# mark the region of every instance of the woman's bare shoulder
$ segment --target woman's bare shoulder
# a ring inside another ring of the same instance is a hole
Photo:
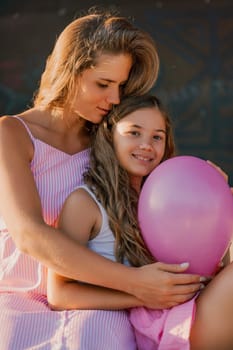
[[[10,115],[5,115],[1,117],[0,118],[0,148],[4,149],[6,152],[10,152],[10,150],[17,149],[17,153],[24,149],[24,147],[26,147],[25,149],[32,151],[32,143],[28,133],[25,127],[22,122]],[[21,115],[16,115],[23,119],[25,118],[24,116],[20,114]]]
[[[10,130],[10,131],[14,132],[15,129],[19,130],[19,127],[22,123],[16,118],[14,117],[18,117],[26,122],[24,123],[26,123],[32,118],[34,113],[33,109],[30,109],[25,112],[19,114],[11,115],[4,115],[0,117],[0,125],[1,131],[6,132]]]

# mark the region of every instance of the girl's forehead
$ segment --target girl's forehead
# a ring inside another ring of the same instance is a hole
[[[145,108],[139,109],[127,115],[121,119],[116,123],[116,130],[120,132],[122,132],[128,128],[135,128],[143,130],[147,130],[151,132],[158,132],[156,131],[166,132],[166,125],[165,120],[162,114],[157,108],[153,107],[147,107],[149,108]]]
[[[118,122],[127,122],[128,124],[137,122],[138,123],[143,124],[145,125],[149,123],[152,124],[156,124],[160,123],[161,124],[165,124],[165,121],[163,115],[159,109],[155,107],[149,107],[145,108],[140,108],[128,114]]]

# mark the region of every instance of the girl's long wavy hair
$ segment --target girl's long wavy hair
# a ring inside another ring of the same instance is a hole
[[[102,205],[106,209],[109,219],[110,227],[115,237],[115,254],[117,261],[122,262],[126,259],[134,266],[139,266],[156,261],[149,252],[145,245],[141,235],[137,217],[138,193],[131,187],[128,174],[120,165],[116,157],[114,149],[113,140],[114,127],[118,122],[129,114],[141,108],[156,108],[160,110],[165,121],[166,129],[166,143],[165,152],[162,161],[174,156],[175,149],[170,117],[167,112],[158,99],[154,96],[148,95],[124,98],[120,105],[114,107],[106,119],[99,125],[96,136],[94,137],[91,152],[90,167],[84,176],[85,182],[93,191]]]
[[[98,10],[92,9],[90,13],[75,20],[68,25],[63,31],[58,38],[51,54],[48,58],[44,72],[41,79],[39,88],[34,100],[34,106],[43,110],[49,110],[59,115],[59,110],[63,116],[65,110],[69,110],[75,92],[77,88],[77,80],[85,69],[95,66],[99,57],[103,54],[117,55],[122,54],[127,54],[131,55],[133,63],[128,80],[122,90],[122,96],[127,95],[141,95],[148,92],[153,86],[157,78],[159,66],[159,59],[155,43],[151,36],[146,32],[136,27],[127,19],[119,16],[114,12],[110,10]]]

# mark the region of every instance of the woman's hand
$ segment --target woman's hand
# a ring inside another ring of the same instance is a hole
[[[142,300],[143,304],[149,308],[160,309],[169,308],[185,302],[192,298],[200,289],[204,288],[204,283],[207,279],[206,277],[192,274],[185,274],[184,272],[188,267],[188,263],[180,264],[168,264],[157,262],[157,263],[146,265],[137,269],[138,271],[137,275],[138,286],[132,292],[138,299]],[[154,276],[153,280],[151,276]]]

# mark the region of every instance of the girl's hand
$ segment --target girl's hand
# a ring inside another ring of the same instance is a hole
[[[218,273],[222,271],[225,266],[224,262],[222,260],[218,265],[216,270],[214,276],[218,274]]]
[[[224,178],[227,183],[228,183],[228,175],[218,166],[214,163],[209,160],[207,160],[207,163],[211,165],[218,171],[219,171],[219,172]],[[233,187],[230,187],[230,189],[233,195]]]
[[[145,307],[159,309],[169,308],[185,302],[191,299],[200,289],[204,288],[204,283],[207,279],[206,277],[192,274],[185,274],[184,272],[188,267],[188,263],[180,264],[167,264],[159,262],[152,264],[143,266],[137,269],[138,273],[137,280],[139,285],[132,292],[138,299],[142,300]]]
[[[207,163],[214,167],[224,178],[227,183],[228,183],[228,175],[218,166],[216,164],[209,160],[207,160]]]

